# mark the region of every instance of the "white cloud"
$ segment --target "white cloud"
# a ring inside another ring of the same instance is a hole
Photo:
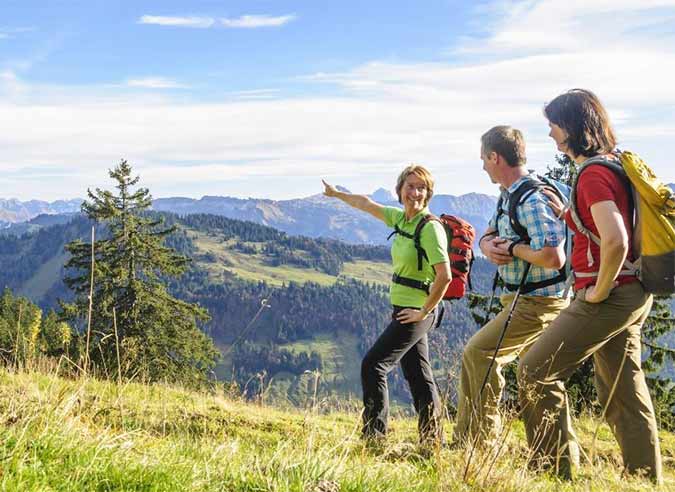
[[[189,17],[162,16],[143,15],[137,22],[141,24],[150,24],[166,26],[197,28],[208,28],[214,25],[215,21],[213,18],[207,17],[187,16]]]
[[[278,97],[280,90],[278,89],[256,89],[254,90],[250,90],[238,91],[230,93],[231,96],[237,99],[269,99],[274,97]]]
[[[160,16],[144,15],[138,19],[138,23],[160,25],[165,26],[199,28],[208,28],[219,25],[229,28],[256,28],[281,26],[295,20],[296,16],[292,14],[280,16],[258,15],[246,15],[236,18],[221,18],[218,25],[215,18],[209,17],[187,16],[189,17],[171,16]]]
[[[130,87],[154,89],[186,89],[187,86],[166,78],[160,77],[146,77],[142,78],[128,79],[125,84]]]
[[[211,194],[280,197],[307,195],[318,191],[321,176],[359,192],[370,192],[381,186],[388,186],[403,165],[414,160],[429,166],[437,178],[438,193],[458,194],[473,191],[495,193],[478,160],[480,135],[493,125],[508,123],[520,128],[527,134],[529,165],[543,171],[555,153],[542,112],[544,103],[571,87],[587,87],[597,92],[607,106],[617,130],[621,146],[641,153],[664,179],[675,183],[675,172],[669,150],[675,134],[675,94],[670,83],[670,67],[675,66],[675,44],[662,41],[665,34],[643,27],[675,14],[663,1],[657,12],[634,2],[615,1],[612,16],[623,19],[620,40],[608,35],[606,43],[597,40],[600,7],[571,18],[556,2],[510,2],[509,6],[522,17],[503,16],[486,23],[492,27],[482,39],[465,40],[457,49],[497,50],[494,55],[445,63],[368,63],[343,73],[310,75],[300,79],[300,83],[338,85],[342,90],[340,96],[283,98],[275,89],[259,89],[228,94],[235,100],[217,103],[174,102],[164,93],[118,93],[96,97],[96,91],[79,88],[58,93],[23,83],[12,73],[0,73],[0,136],[3,146],[0,168],[70,168],[70,180],[54,187],[54,180],[14,181],[0,174],[0,187],[13,190],[24,197],[47,196],[54,198],[80,195],[87,186],[108,185],[106,169],[126,156],[156,196]],[[559,19],[571,41],[555,48],[537,25],[538,20]],[[516,21],[529,40],[528,45],[514,48],[520,38],[511,32]],[[497,39],[505,40],[502,52]]]
[[[15,72],[11,70],[0,71],[0,97],[3,96],[8,99],[14,99],[26,93],[27,89],[26,85],[21,82]]]
[[[278,17],[263,15],[245,15],[238,18],[225,18],[221,19],[221,24],[226,27],[231,28],[251,28],[270,27],[281,26],[294,20],[296,16],[292,14],[291,15],[277,16]]]
[[[611,47],[615,50],[642,45],[658,46],[649,31],[636,35],[636,31],[645,30],[656,24],[675,20],[675,0],[568,0],[564,2],[557,0],[511,0],[491,3],[480,7],[480,13],[491,16],[491,20],[485,23],[485,36],[467,40],[455,49],[454,53],[479,54],[493,57],[508,54],[520,56],[524,54],[579,51],[584,51],[591,47]]]

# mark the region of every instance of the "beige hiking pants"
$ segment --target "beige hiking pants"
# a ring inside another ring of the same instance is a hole
[[[533,462],[548,465],[564,464],[570,457],[570,444],[574,439],[571,422],[566,415],[566,393],[564,383],[587,358],[593,356],[596,378],[595,383],[600,402],[606,410],[606,418],[621,448],[624,464],[628,472],[644,472],[656,481],[661,481],[661,459],[656,422],[652,403],[641,367],[641,351],[640,330],[652,306],[652,296],[645,293],[640,283],[636,282],[613,289],[607,300],[597,304],[585,302],[585,289],[578,291],[575,300],[554,320],[521,360],[519,366],[520,401],[528,442],[533,454]],[[612,388],[616,385],[611,399]]]
[[[495,439],[501,430],[501,420],[498,406],[505,383],[501,368],[512,361],[534,343],[549,323],[556,318],[561,310],[568,305],[568,300],[553,297],[531,296],[520,296],[499,351],[490,370],[485,388],[481,396],[480,391],[508,315],[514,297],[513,293],[501,295],[500,300],[503,310],[471,337],[464,349],[463,353],[458,400],[458,413],[452,441],[466,443],[478,436],[483,440]]]

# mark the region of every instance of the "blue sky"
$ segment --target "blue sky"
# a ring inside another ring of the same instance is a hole
[[[586,87],[595,90],[608,107],[622,145],[643,155],[666,181],[675,182],[675,171],[669,149],[675,138],[675,93],[671,82],[675,66],[675,0],[552,1],[538,0],[390,2],[252,1],[0,1],[0,197],[54,199],[84,196],[87,187],[110,186],[106,171],[122,158],[128,159],[155,197],[218,195],[283,199],[319,193],[321,176],[358,192],[370,192],[379,187],[391,187],[400,168],[412,161],[427,165],[437,178],[437,192],[459,194],[474,191],[495,194],[478,161],[480,134],[495,124],[512,124],[526,132],[530,167],[543,171],[556,153],[541,111],[544,103],[570,87]]]

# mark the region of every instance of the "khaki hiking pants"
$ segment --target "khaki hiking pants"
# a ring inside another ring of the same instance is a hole
[[[593,356],[595,372],[595,385],[608,422],[620,446],[626,470],[631,473],[643,472],[659,483],[661,479],[661,456],[654,410],[641,367],[641,328],[651,308],[653,297],[645,293],[639,281],[614,288],[605,302],[594,304],[585,302],[585,289],[578,291],[575,299],[546,330],[521,360],[519,366],[520,401],[533,465],[564,467],[572,460],[574,434],[566,408],[567,398],[564,383],[585,360]]]
[[[480,390],[507,318],[515,294],[511,293],[500,296],[503,310],[470,338],[463,352],[458,401],[458,413],[452,441],[465,444],[480,435],[481,440],[490,440],[496,438],[501,430],[501,420],[498,408],[505,382],[502,372],[502,368],[528,349],[538,338],[547,325],[556,318],[561,310],[568,305],[569,300],[552,297],[532,296],[520,296],[499,351],[491,368],[485,388],[481,395]]]

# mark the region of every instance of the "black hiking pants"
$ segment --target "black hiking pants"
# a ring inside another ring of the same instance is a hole
[[[419,417],[418,426],[421,441],[440,437],[440,428],[441,406],[429,359],[428,342],[427,333],[434,327],[440,324],[443,314],[442,302],[426,319],[416,323],[402,324],[396,320],[396,316],[404,307],[394,306],[392,320],[362,360],[361,373],[364,407],[362,433],[365,438],[384,436],[387,431],[389,405],[387,376],[400,360],[403,373],[409,385],[413,399],[414,405]]]

